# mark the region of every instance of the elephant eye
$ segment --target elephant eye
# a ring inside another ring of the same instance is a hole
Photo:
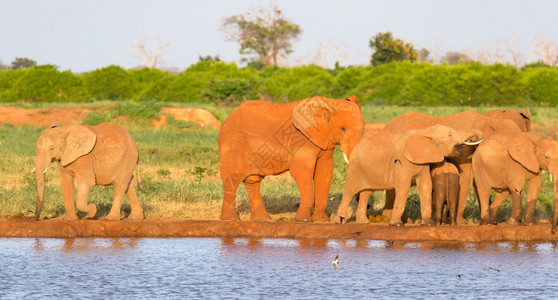
[[[339,129],[341,129],[341,131],[346,132],[346,128],[343,126]]]

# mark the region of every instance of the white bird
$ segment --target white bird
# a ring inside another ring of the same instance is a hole
[[[334,268],[337,269],[339,261],[339,259],[338,254],[333,261],[330,262],[334,265]]]

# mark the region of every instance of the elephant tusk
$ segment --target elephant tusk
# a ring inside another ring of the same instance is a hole
[[[474,142],[464,142],[465,145],[473,146],[478,145],[483,141],[482,138],[481,140]]]
[[[347,154],[343,152],[343,158],[346,164],[348,165],[349,164],[349,160]]]
[[[37,168],[33,168],[33,170],[29,173],[35,173],[36,169]]]

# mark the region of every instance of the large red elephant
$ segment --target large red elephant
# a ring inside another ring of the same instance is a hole
[[[302,221],[325,221],[330,220],[325,212],[327,204],[333,169],[333,151],[339,144],[346,161],[365,130],[359,100],[354,96],[341,100],[316,96],[290,103],[278,104],[261,101],[252,101],[241,105],[230,114],[221,127],[218,141],[220,160],[220,174],[223,182],[224,196],[220,218],[224,220],[238,220],[239,216],[236,210],[235,197],[238,185],[243,182],[247,190],[250,202],[251,220],[269,220],[270,216],[265,207],[260,192],[260,185],[265,176],[280,174],[288,170],[299,187],[301,202],[294,219]]]

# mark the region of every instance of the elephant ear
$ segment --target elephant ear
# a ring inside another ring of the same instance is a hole
[[[80,157],[87,154],[91,152],[96,143],[97,137],[95,133],[87,127],[78,125],[73,125],[68,127],[67,134],[65,140],[65,144],[63,152],[61,156],[61,162],[63,166],[65,166],[73,162]]]
[[[524,121],[525,129],[526,131],[530,131],[531,127],[531,118],[529,113],[527,109],[526,108],[522,108],[519,112],[522,117],[523,117]]]
[[[333,107],[328,102],[326,98],[321,96],[317,96],[299,101],[295,106],[293,111],[292,120],[295,127],[299,130],[313,143],[322,149],[326,150],[329,140],[329,123],[330,117],[333,111]]]
[[[508,152],[512,159],[519,163],[524,167],[530,171],[536,173],[540,171],[540,166],[536,156],[536,146],[534,142],[530,139],[524,135],[520,134],[515,136],[507,142],[507,148]]]
[[[404,147],[404,152],[403,154],[406,159],[415,164],[419,164],[434,163],[440,162],[444,160],[443,154],[438,145],[431,139],[423,135],[417,134],[412,134],[407,140]]]
[[[351,103],[355,103],[358,107],[360,111],[361,109],[361,105],[359,100],[358,99],[355,95],[353,95],[348,97],[344,100],[351,102]]]

